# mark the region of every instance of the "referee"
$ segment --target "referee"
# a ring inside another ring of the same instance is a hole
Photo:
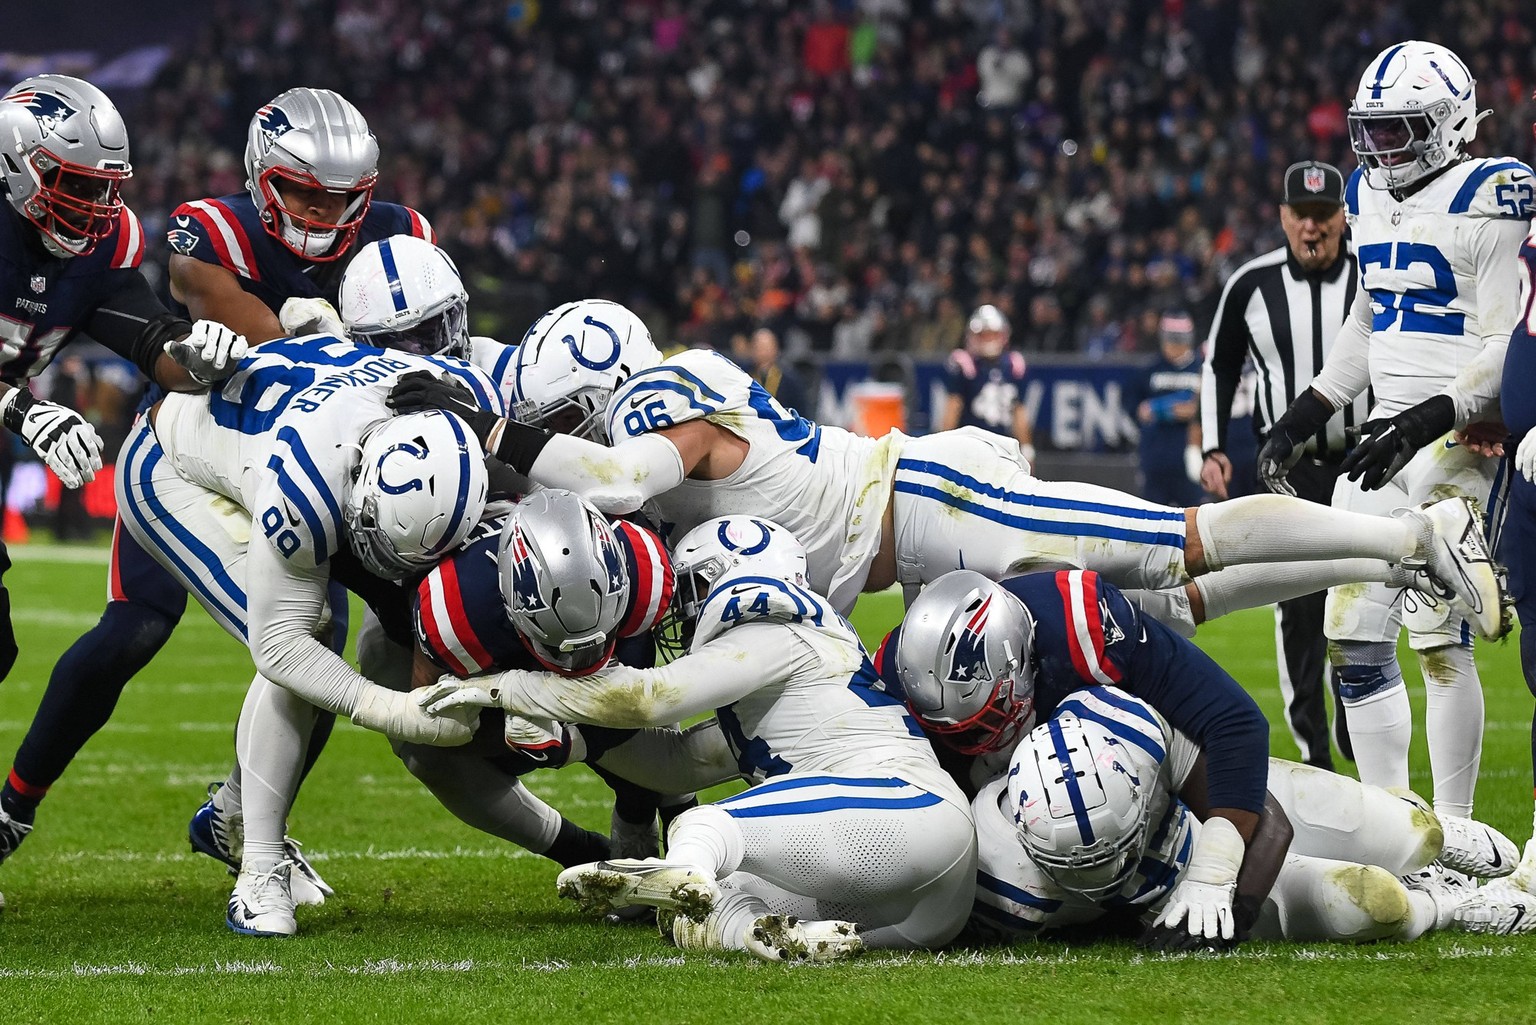
[[[1207,347],[1209,356],[1202,384],[1203,437],[1208,440],[1201,471],[1202,486],[1217,499],[1225,499],[1234,468],[1225,453],[1234,397],[1245,362],[1251,358],[1258,375],[1254,419],[1265,435],[1320,369],[1360,285],[1357,259],[1344,243],[1343,177],[1336,167],[1316,161],[1302,161],[1286,169],[1279,213],[1287,244],[1241,266],[1225,284]],[[1326,642],[1323,627],[1325,591],[1280,603],[1277,613],[1280,682],[1290,729],[1307,764],[1332,769],[1325,699]],[[1346,448],[1345,428],[1364,422],[1370,403],[1365,395],[1338,412],[1307,446],[1306,454],[1289,477],[1300,497],[1328,505]],[[1336,733],[1341,750],[1349,755],[1348,736],[1336,705]]]

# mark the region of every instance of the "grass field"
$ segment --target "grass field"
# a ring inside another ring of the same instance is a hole
[[[1536,939],[1486,939],[1446,933],[1408,945],[1359,948],[1253,944],[1226,958],[1147,958],[1120,944],[1076,949],[1041,943],[1000,950],[874,956],[829,967],[765,965],[743,957],[681,957],[647,928],[592,925],[553,895],[553,865],[461,826],[407,775],[379,736],[342,724],[302,794],[290,827],[339,894],[323,908],[300,909],[301,936],[280,942],[236,937],[222,923],[230,880],[213,861],[188,852],[184,828],[208,781],[223,777],[231,757],[233,724],[250,672],[245,653],[194,606],[168,648],[127,691],[110,725],[88,746],[42,807],[34,836],[0,871],[9,906],[0,920],[0,1023],[155,1022],[697,1022],[1298,1022],[1498,1022],[1527,1020],[1536,1004]],[[104,589],[104,554],[96,549],[21,549],[8,579],[23,654],[0,695],[0,755],[10,763],[56,657],[97,618]],[[1523,842],[1530,829],[1528,742],[1530,700],[1520,679],[1515,643],[1481,654],[1489,714],[1478,814]],[[1201,639],[1279,722],[1271,613],[1253,610],[1206,629]],[[534,788],[586,827],[606,828],[609,807],[602,784],[581,768],[532,778]],[[855,616],[868,639],[898,612],[895,601],[878,595]],[[1415,744],[1415,787],[1428,790],[1421,736]],[[1277,726],[1272,751],[1294,757],[1290,737]],[[1418,674],[1410,658],[1403,664],[1418,702]]]

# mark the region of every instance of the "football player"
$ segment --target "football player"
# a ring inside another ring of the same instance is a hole
[[[139,220],[120,198],[120,186],[132,174],[126,126],[111,100],[92,84],[65,75],[42,75],[23,80],[0,97],[0,135],[4,140],[0,179],[6,201],[0,207],[0,419],[29,444],[68,488],[90,481],[102,464],[100,438],[77,413],[51,402],[35,400],[26,384],[78,335],[87,334],[130,361],[165,390],[198,390],[230,373],[246,349],[245,339],[226,327],[206,321],[192,324],[166,310],[139,269],[146,245]],[[88,681],[78,701],[71,696],[70,663],[61,661],[0,794],[0,862],[13,852],[32,828],[38,802],[74,754],[111,711],[118,689]],[[9,672],[16,655],[7,592],[0,585],[0,678]],[[143,624],[123,620],[112,628],[124,644]],[[93,672],[116,673],[109,658]],[[10,566],[0,542],[0,575]]]
[[[423,572],[462,541],[481,517],[487,492],[484,457],[458,417],[391,418],[383,400],[401,373],[427,367],[459,377],[491,409],[503,408],[488,377],[463,362],[362,347],[325,335],[264,343],[220,390],[203,399],[168,395],[132,431],[117,483],[119,503],[134,539],[179,580],[226,630],[249,644],[258,673],[236,728],[237,755],[242,772],[243,851],[226,921],[234,931],[255,935],[291,935],[296,929],[291,879],[295,864],[282,833],[320,709],[401,740],[453,744],[469,740],[469,726],[432,722],[401,693],[380,686],[355,671],[323,642],[332,558],[353,557],[374,581],[389,582]]]
[[[1268,725],[1257,706],[1236,681],[1202,651],[1138,609],[1117,589],[1090,571],[1031,573],[996,583],[973,571],[954,571],[925,589],[881,646],[874,662],[890,692],[901,695],[927,731],[957,759],[951,770],[973,790],[1006,771],[1013,746],[1038,718],[1049,718],[1072,693],[1086,686],[1117,688],[1139,697],[1203,752],[1208,767],[1203,780],[1206,824],[1190,856],[1201,867],[1200,884],[1179,897],[1194,909],[1186,925],[1190,939],[1219,939],[1209,928],[1232,917],[1232,887],[1261,827],[1268,770]],[[1479,823],[1448,817],[1442,820],[1485,860],[1479,874],[1496,875],[1514,848]],[[1160,942],[1173,943],[1178,920],[1159,924]]]
[[[750,950],[762,958],[833,960],[869,947],[941,947],[962,929],[975,869],[974,831],[965,798],[937,763],[920,730],[901,704],[884,693],[854,630],[808,587],[805,549],[782,527],[751,516],[707,520],[681,538],[672,556],[679,586],[663,637],[676,660],[656,669],[611,666],[581,678],[515,670],[480,680],[447,679],[421,692],[423,705],[435,714],[485,706],[533,716],[625,727],[659,726],[713,708],[741,771],[758,783],[739,795],[685,812],[672,824],[667,859],[616,860],[569,868],[559,876],[559,892],[597,910],[640,904],[674,913],[669,935],[684,950]]]
[[[1473,76],[1460,57],[1439,44],[1410,40],[1383,50],[1366,68],[1348,113],[1352,144],[1361,163],[1345,187],[1346,209],[1360,263],[1362,286],[1319,375],[1277,423],[1260,455],[1260,473],[1272,490],[1285,490],[1284,473],[1300,456],[1304,442],[1339,408],[1370,387],[1376,404],[1334,494],[1333,507],[1378,515],[1454,496],[1482,504],[1499,500],[1493,489],[1500,463],[1450,433],[1495,413],[1505,356],[1518,312],[1519,247],[1533,214],[1533,175],[1528,165],[1509,157],[1471,158],[1467,152],[1479,121]],[[1361,780],[1387,787],[1407,787],[1412,717],[1396,654],[1398,634],[1406,624],[1426,682],[1426,722],[1436,811],[1443,815],[1471,815],[1483,737],[1483,698],[1473,652],[1473,627],[1438,597],[1378,584],[1332,588],[1328,599],[1327,630]],[[1455,542],[1483,567],[1491,567],[1479,518]],[[1489,634],[1478,612],[1478,632]]]
[[[1015,441],[971,428],[911,439],[897,431],[875,440],[814,423],[786,410],[729,360],[708,350],[689,350],[663,360],[639,319],[618,304],[587,299],[549,311],[524,335],[514,368],[520,420],[495,421],[477,413],[459,388],[424,375],[406,379],[394,399],[398,409],[440,407],[463,411],[494,456],[542,485],[574,489],[611,514],[631,511],[646,503],[665,536],[725,513],[771,516],[807,545],[812,588],[846,611],[861,590],[878,590],[899,581],[910,591],[962,565],[999,577],[1041,564],[1093,567],[1130,586],[1173,587],[1209,570],[1240,563],[1359,557],[1417,566],[1455,589],[1464,602],[1489,614],[1479,620],[1491,633],[1498,628],[1501,587],[1490,563],[1460,548],[1474,513],[1461,498],[1392,518],[1347,513],[1280,496],[1253,496],[1181,511],[1087,484],[1042,481],[1031,475]],[[611,449],[577,435],[612,439]]]
[[[1410,792],[1394,794],[1318,768],[1275,759],[1269,761],[1267,787],[1277,808],[1276,841],[1247,856],[1233,886],[1229,865],[1202,863],[1203,762],[1198,748],[1139,698],[1116,688],[1094,687],[1070,694],[1050,719],[1019,742],[1006,773],[984,786],[973,803],[980,859],[973,923],[977,932],[1013,939],[1128,914],[1144,921],[1173,922],[1202,911],[1187,893],[1207,886],[1234,890],[1232,917],[1220,913],[1213,929],[1182,946],[1223,948],[1246,938],[1362,942],[1409,939],[1452,924],[1456,908],[1470,891],[1464,877],[1429,868],[1433,861],[1479,870],[1487,866],[1456,832],[1445,830],[1425,803]]]
[[[1035,455],[1032,439],[1032,424],[1023,393],[1027,362],[1021,352],[1009,348],[1011,330],[1007,317],[993,305],[985,304],[975,310],[968,321],[964,347],[953,350],[945,364],[945,403],[940,417],[939,430],[951,430],[961,426],[970,426],[1017,439],[1023,459],[1033,463]]]

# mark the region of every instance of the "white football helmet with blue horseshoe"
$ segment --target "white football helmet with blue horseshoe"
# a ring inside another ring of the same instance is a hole
[[[340,286],[340,315],[354,341],[424,355],[439,355],[468,360],[471,346],[467,320],[468,295],[457,268],[447,253],[429,241],[410,235],[398,235],[372,242],[360,248],[346,268]]]
[[[676,583],[671,604],[657,629],[657,648],[664,655],[675,658],[686,652],[691,644],[698,616],[710,594],[732,579],[744,576],[762,577],[781,580],[800,588],[807,586],[808,569],[805,548],[790,531],[767,519],[735,514],[707,520],[685,533],[671,550]]]
[[[515,401],[512,412],[518,421],[581,437],[606,440],[605,416],[612,393],[635,373],[660,363],[663,357],[642,320],[623,305],[606,300],[588,299],[565,304],[545,313],[528,329],[519,346],[514,371]]]
[[[1410,39],[1387,48],[1367,65],[1348,113],[1351,143],[1372,188],[1398,191],[1463,159],[1481,118],[1477,111],[1474,78],[1465,63],[1452,50],[1434,43]]]
[[[345,500],[343,513],[352,549],[369,572],[384,579],[402,579],[430,568],[468,535],[484,513],[488,490],[488,476],[480,446],[465,422],[453,413],[433,410],[383,419],[364,433],[358,475]]]

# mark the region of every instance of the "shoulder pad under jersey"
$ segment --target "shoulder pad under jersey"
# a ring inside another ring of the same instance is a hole
[[[1461,180],[1448,206],[1448,212],[1476,217],[1513,219],[1529,221],[1536,212],[1536,176],[1526,163],[1508,156],[1470,160],[1447,173],[1458,174]]]
[[[632,376],[613,393],[607,412],[608,436],[615,443],[663,427],[706,417],[725,411],[748,408],[753,380],[730,360],[710,350],[686,350]]]

